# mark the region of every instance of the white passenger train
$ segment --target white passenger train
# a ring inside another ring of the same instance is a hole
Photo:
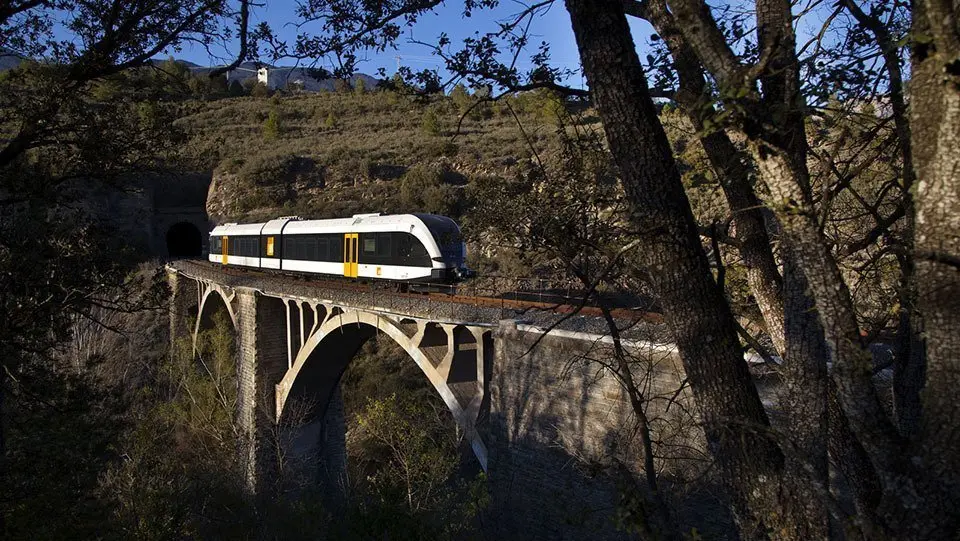
[[[286,217],[255,224],[226,224],[215,227],[210,234],[210,261],[227,265],[365,279],[431,283],[454,283],[473,275],[465,266],[466,251],[458,225],[449,217],[427,214],[381,215],[377,214],[357,214],[350,218],[321,220],[303,220],[298,217]]]

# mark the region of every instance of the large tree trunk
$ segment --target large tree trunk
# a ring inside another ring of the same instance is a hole
[[[748,157],[734,145],[724,130],[706,131],[704,121],[715,115],[715,108],[711,105],[701,64],[693,51],[685,42],[668,11],[664,0],[652,0],[644,4],[631,4],[637,9],[631,14],[646,19],[650,22],[667,45],[673,59],[679,82],[676,101],[699,135],[699,139],[718,178],[732,215],[741,256],[747,271],[747,278],[775,348],[782,356],[785,348],[783,302],[781,293],[782,281],[773,253],[761,204],[750,183]]]
[[[778,270],[760,203],[749,181],[748,157],[734,145],[724,130],[705,131],[705,121],[716,114],[709,101],[703,69],[693,50],[688,46],[670,16],[663,0],[651,0],[635,14],[649,20],[668,46],[679,78],[678,103],[700,135],[700,140],[719,180],[734,219],[740,254],[747,268],[748,281],[775,347],[785,362],[782,373],[784,385],[779,398],[784,420],[781,425],[786,434],[787,451],[786,490],[792,501],[781,503],[795,507],[806,519],[805,529],[797,533],[804,539],[825,538],[829,534],[825,500],[829,487],[827,450],[826,365],[828,354],[822,329],[818,321],[806,279],[789,250],[784,250],[785,275],[782,279]]]
[[[922,442],[915,451],[922,461],[922,468],[930,473],[943,490],[941,497],[956,497],[960,488],[960,402],[957,398],[957,390],[960,386],[960,149],[960,7],[957,3],[917,0],[914,5],[913,35],[930,39],[912,44],[913,78],[911,85],[911,115],[912,140],[918,183],[916,202],[916,280],[926,342],[926,385],[922,395],[923,419],[921,425]],[[960,523],[960,507],[947,501],[938,505],[944,514],[940,532],[954,536]]]
[[[735,510],[747,530],[759,517],[750,515],[749,509],[775,509],[784,459],[769,433],[769,423],[741,353],[732,315],[724,296],[714,282],[670,148],[651,99],[620,0],[566,0],[585,72],[631,207],[631,219],[641,238],[640,256],[675,339],[701,414],[710,450],[733,493]],[[790,517],[770,517],[777,528],[795,529]]]
[[[7,370],[0,360],[0,485],[4,486],[8,486],[6,443],[6,424],[5,397],[7,381]],[[5,513],[0,513],[0,532],[6,531],[5,518]]]
[[[806,160],[806,144],[802,97],[799,92],[798,70],[790,4],[787,0],[757,0],[758,44],[765,64],[760,76],[763,93],[761,97],[750,77],[751,70],[740,63],[724,39],[704,2],[696,0],[669,0],[685,37],[702,61],[728,92],[747,97],[730,106],[742,109],[741,122],[761,177],[769,189],[766,204],[776,213],[801,268],[809,283],[834,362],[831,378],[836,382],[837,396],[852,430],[866,450],[878,474],[885,477],[885,488],[893,482],[889,474],[899,466],[896,451],[900,443],[899,435],[887,418],[872,382],[872,357],[861,341],[850,293],[818,225],[818,214],[813,202]]]

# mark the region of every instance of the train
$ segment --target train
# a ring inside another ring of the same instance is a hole
[[[218,225],[209,234],[209,261],[223,265],[347,278],[356,280],[452,284],[460,282],[475,275],[466,265],[466,248],[458,224],[449,217],[422,213],[387,215],[373,214],[356,214],[349,218],[306,220],[296,216],[279,218],[260,223]]]

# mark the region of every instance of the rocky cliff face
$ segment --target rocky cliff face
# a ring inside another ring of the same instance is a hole
[[[278,209],[291,206],[298,201],[311,199],[319,195],[325,186],[326,169],[310,158],[295,156],[287,156],[251,161],[234,160],[223,164],[214,171],[206,196],[206,210],[212,222],[219,223],[240,219],[249,214],[271,213]]]

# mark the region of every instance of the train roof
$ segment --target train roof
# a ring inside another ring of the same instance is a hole
[[[447,230],[457,227],[456,222],[448,217],[429,214],[406,214],[384,215],[377,214],[358,214],[348,218],[343,218],[320,220],[304,220],[297,217],[284,217],[262,223],[250,224],[225,224],[215,227],[211,232],[211,236],[226,235],[252,235],[288,233],[328,233],[406,231],[411,232],[421,227],[425,227],[431,231],[439,229]]]

